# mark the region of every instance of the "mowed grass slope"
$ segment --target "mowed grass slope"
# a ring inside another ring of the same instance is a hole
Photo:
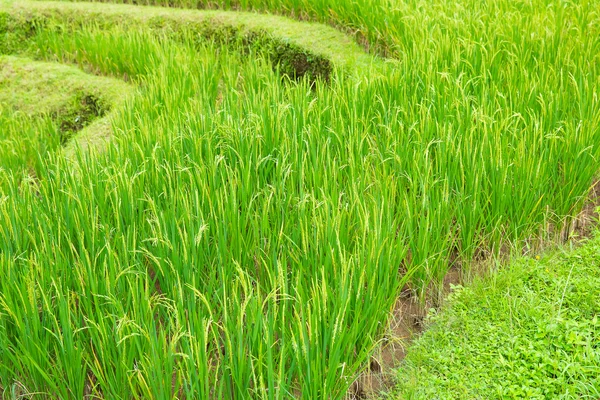
[[[536,3],[535,7],[500,1],[484,8],[467,3],[404,4],[402,21],[381,18],[371,26],[407,26],[414,30],[380,29],[389,41],[394,63],[356,55],[357,47],[327,57],[333,36],[308,40],[311,30],[271,15],[274,28],[251,24],[249,15],[208,13],[113,5],[2,1],[0,8],[0,46],[1,52],[78,65],[94,73],[126,79],[140,90],[110,118],[114,139],[105,152],[72,169],[72,161],[58,157],[41,163],[35,187],[24,186],[10,173],[7,188],[0,192],[0,387],[15,396],[36,392],[50,398],[81,398],[85,395],[107,398],[343,398],[381,336],[398,293],[409,278],[416,292],[444,276],[448,269],[498,252],[503,245],[520,249],[522,240],[542,234],[551,236],[570,223],[583,204],[596,177],[599,136],[596,3]],[[363,2],[354,18],[362,18],[370,6],[399,12],[389,4]],[[308,64],[307,74],[294,73]]]

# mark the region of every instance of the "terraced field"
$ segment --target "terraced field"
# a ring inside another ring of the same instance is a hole
[[[389,324],[400,297],[436,305],[451,276],[469,275],[510,254],[521,254],[579,233],[597,179],[600,136],[599,87],[600,5],[597,1],[411,1],[363,0],[352,2],[246,0],[217,2],[182,0],[152,2],[179,8],[99,3],[0,0],[0,392],[7,398],[206,399],[210,398],[327,399],[373,396],[362,378],[374,365],[375,350],[392,340]]]

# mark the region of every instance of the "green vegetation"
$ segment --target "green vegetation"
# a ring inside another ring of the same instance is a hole
[[[0,124],[2,128],[0,141],[0,186],[4,180],[4,173],[26,170],[30,173],[40,170],[45,156],[53,153],[60,147],[66,145],[72,150],[75,146],[85,146],[98,141],[110,134],[110,129],[104,116],[112,107],[122,103],[123,95],[131,90],[127,85],[117,80],[107,78],[90,76],[75,68],[54,63],[34,62],[30,59],[5,56],[0,56]],[[77,134],[74,140],[68,143]]]
[[[126,80],[138,89],[128,102],[119,102],[105,121],[114,138],[102,153],[87,158],[74,146],[70,156],[37,157],[35,185],[24,185],[17,167],[1,176],[0,205],[0,392],[16,397],[37,393],[44,398],[278,398],[343,399],[380,339],[399,292],[408,284],[420,295],[431,282],[439,282],[451,267],[468,268],[472,261],[495,256],[503,248],[519,249],[533,238],[551,239],[569,230],[597,177],[600,152],[600,105],[597,99],[600,34],[595,2],[512,1],[410,2],[392,6],[388,1],[364,0],[327,5],[323,2],[250,2],[223,6],[266,9],[354,28],[391,61],[366,54],[351,38],[330,27],[273,16],[237,12],[178,10],[126,5],[0,0],[0,53],[76,66],[87,72]],[[19,155],[29,163],[40,150],[36,141]],[[69,100],[96,109],[97,103],[67,92]],[[12,133],[30,123],[18,118],[9,118]]]
[[[250,46],[277,61],[282,61],[283,73],[295,75],[289,67],[293,65],[293,59],[302,58],[311,70],[315,70],[316,77],[327,76],[331,73],[331,62],[348,73],[364,75],[382,68],[382,61],[367,54],[349,37],[334,29],[318,24],[296,21],[286,18],[250,13],[239,12],[171,10],[163,8],[144,7],[142,13],[137,6],[79,3],[35,2],[24,1],[2,0],[6,4],[11,4],[12,16],[19,15],[19,20],[13,21],[9,18],[5,23],[14,30],[23,30],[25,35],[30,34],[32,23],[35,27],[35,18],[30,14],[33,8],[38,15],[50,16],[59,20],[75,16],[82,21],[93,20],[101,26],[107,27],[113,22],[133,30],[141,24],[148,31],[170,33],[170,40],[183,39],[188,41],[209,40],[222,44],[237,42],[238,49]]]
[[[600,394],[600,321],[597,316],[600,309],[600,236],[593,239],[577,250],[567,248],[539,259],[529,258],[515,262],[497,274],[474,283],[453,293],[446,308],[429,319],[431,326],[409,350],[408,356],[400,370],[398,399],[504,399],[508,398],[553,399],[598,398]]]

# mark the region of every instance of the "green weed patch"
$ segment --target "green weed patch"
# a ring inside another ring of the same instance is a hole
[[[600,242],[597,237],[576,250],[568,249],[537,259],[519,260],[498,274],[461,289],[452,295],[447,307],[429,319],[431,327],[409,350],[409,355],[399,372],[399,391],[394,398],[409,399],[494,399],[517,398],[539,399],[560,398],[596,398],[600,393],[600,323],[598,318],[600,293],[599,268]]]

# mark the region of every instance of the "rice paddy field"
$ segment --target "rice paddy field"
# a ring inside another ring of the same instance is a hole
[[[329,0],[139,0],[132,3],[0,0],[0,393],[7,399],[346,399],[377,395],[359,386],[376,352],[387,339],[399,297],[409,297],[423,306],[437,304],[450,275],[472,276],[510,255],[525,254],[580,234],[595,194],[600,152],[600,1],[553,0]],[[404,398],[398,389],[389,393],[390,398]]]

